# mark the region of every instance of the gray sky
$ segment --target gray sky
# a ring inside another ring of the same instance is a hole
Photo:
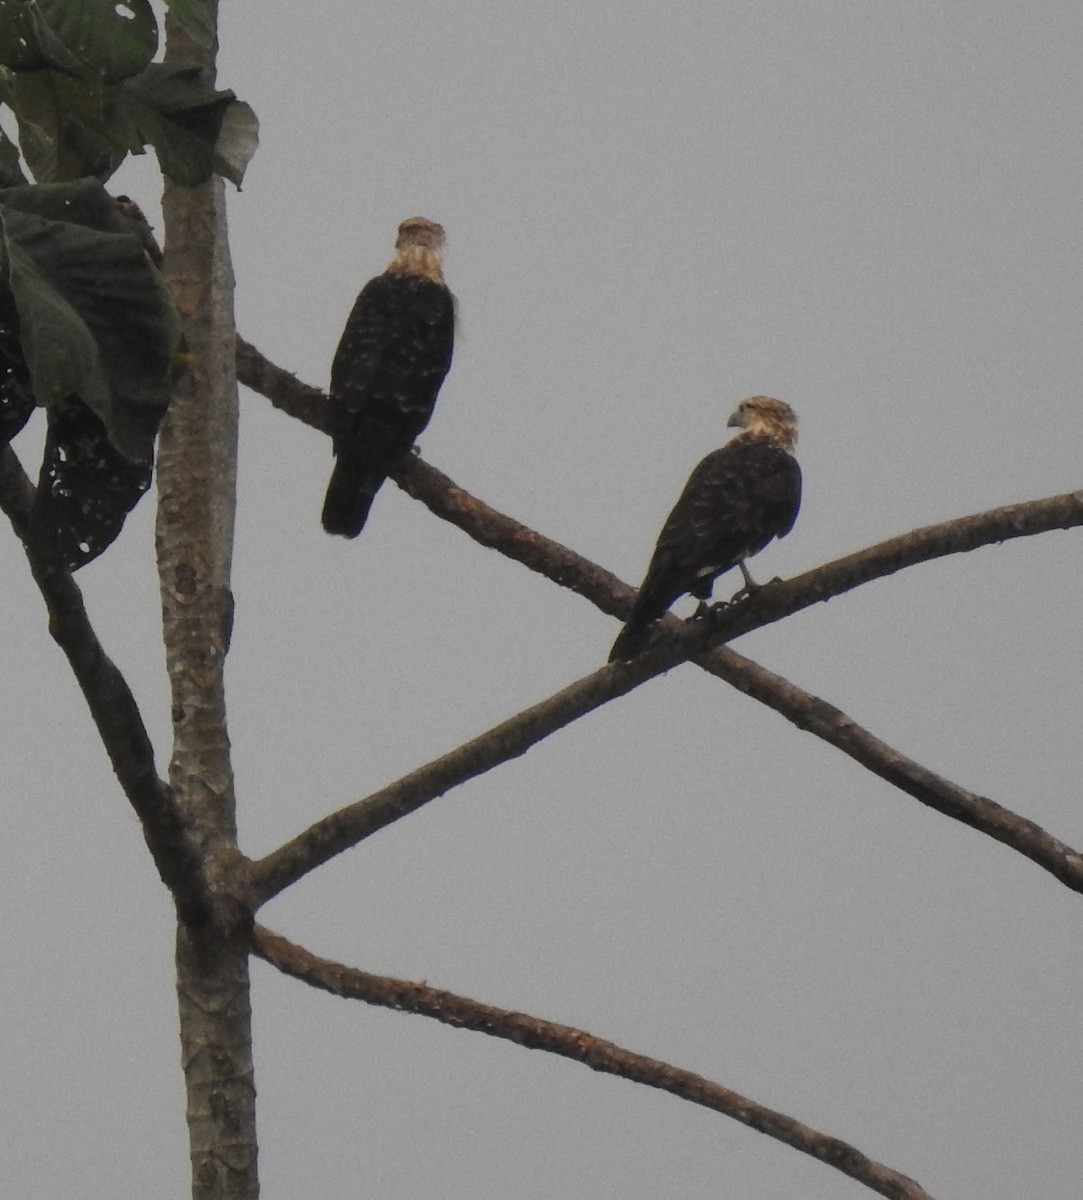
[[[355,291],[388,261],[397,221],[418,212],[444,223],[461,322],[454,365],[423,443],[424,456],[485,500],[638,583],[658,529],[694,462],[723,440],[725,419],[744,394],[778,394],[800,412],[806,495],[795,532],[763,554],[754,573],[791,575],[917,525],[1081,487],[1081,162],[1078,139],[1083,18],[1077,4],[734,3],[361,6],[223,3],[221,78],[260,114],[263,144],[230,208],[240,330],[282,365],[321,386]],[[347,853],[267,907],[265,922],[322,954],[572,1024],[703,1074],[847,1140],[950,1200],[1075,1199],[1081,1165],[1081,899],[1018,855],[925,809],[755,703],[685,666]],[[329,539],[318,526],[329,444],[244,394],[235,583],[238,621],[228,675],[243,847],[253,855],[600,665],[616,627],[588,604],[467,540],[388,485],[357,543]],[[7,616],[0,660],[8,703],[1,741],[9,818],[1,844],[0,1177],[24,1200],[71,1194],[179,1198],[189,1192],[172,978],[171,910],[9,533],[0,539]],[[870,1194],[822,1165],[713,1114],[547,1056],[316,994],[253,965],[264,1195],[407,1196],[835,1199]],[[834,704],[908,755],[1082,846],[1078,602],[1083,540],[1075,530],[920,566],[743,639],[737,648]],[[145,501],[111,551],[78,575],[99,632],[139,696],[165,768],[170,740],[151,538],[152,503]],[[116,179],[153,212],[158,188],[148,161]],[[41,434],[16,443],[29,459]]]

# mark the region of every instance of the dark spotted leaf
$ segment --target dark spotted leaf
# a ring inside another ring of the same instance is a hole
[[[13,300],[9,292],[0,290],[0,445],[5,445],[21,431],[36,406],[28,371],[19,336],[18,319]]]
[[[129,512],[151,484],[154,461],[150,455],[135,462],[116,451],[101,421],[83,404],[74,399],[50,407],[44,454],[30,520],[29,545],[38,560],[76,570],[102,553],[117,537]]]

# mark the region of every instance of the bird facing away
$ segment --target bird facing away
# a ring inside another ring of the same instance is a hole
[[[742,401],[727,423],[744,431],[722,447],[707,455],[694,469],[661,532],[628,621],[615,642],[608,661],[633,658],[649,641],[650,624],[662,616],[677,598],[688,593],[702,601],[709,600],[715,578],[738,565],[749,589],[755,587],[744,561],[764,548],[773,538],[785,536],[794,525],[801,499],[801,471],[793,453],[797,438],[797,417],[789,406],[773,398],[757,396]]]
[[[383,274],[366,283],[354,304],[332,363],[330,391],[332,434],[335,463],[322,511],[322,525],[328,533],[354,538],[362,531],[375,495],[396,462],[409,451],[431,418],[437,395],[451,364],[454,337],[455,303],[442,275],[443,227],[424,218],[414,216],[399,225],[395,256]]]

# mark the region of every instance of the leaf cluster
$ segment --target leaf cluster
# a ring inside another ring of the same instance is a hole
[[[104,181],[110,177],[129,153],[141,153],[152,145],[164,175],[184,186],[196,186],[216,172],[239,186],[256,145],[258,127],[254,112],[229,90],[216,90],[195,67],[152,61],[158,47],[158,25],[148,0],[1,0],[0,5],[0,103],[12,109],[18,124],[19,146],[33,176],[41,183],[92,176]],[[205,11],[191,0],[172,0],[170,10],[189,36],[204,42],[213,36]],[[13,142],[0,131],[0,185],[26,183]]]
[[[0,189],[0,310],[12,314],[19,339],[32,391],[39,405],[53,405],[77,395],[105,425],[111,441],[121,453],[134,460],[148,457],[159,421],[168,403],[180,339],[179,320],[161,277],[150,262],[137,233],[99,182],[91,180]]]

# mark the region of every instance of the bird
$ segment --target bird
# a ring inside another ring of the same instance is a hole
[[[410,449],[431,418],[439,391],[452,362],[456,303],[442,276],[443,228],[434,221],[414,216],[399,225],[395,256],[383,273],[369,281],[358,294],[332,362],[330,393],[331,430],[335,460],[322,511],[322,526],[328,533],[354,539],[363,530],[373,499],[392,468]]]
[[[651,623],[661,617],[678,597],[689,593],[705,606],[717,577],[736,566],[743,572],[746,592],[757,589],[744,561],[762,550],[772,539],[784,537],[793,527],[800,507],[802,475],[794,454],[797,438],[797,418],[790,406],[772,397],[754,396],[741,401],[726,425],[743,431],[698,462],[663,527],[629,617],[609,654],[609,662],[631,659],[649,643]]]

